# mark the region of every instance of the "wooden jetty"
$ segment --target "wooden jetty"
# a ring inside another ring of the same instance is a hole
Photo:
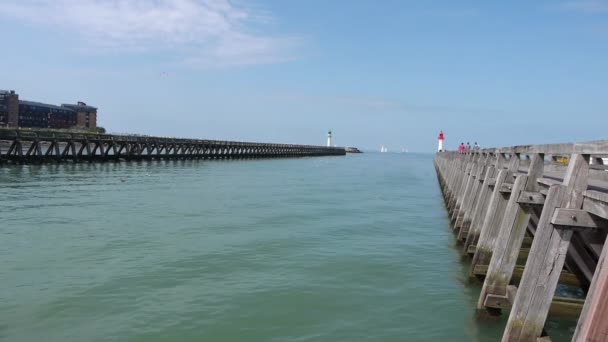
[[[471,261],[470,278],[484,281],[476,309],[482,314],[508,314],[509,318],[503,334],[502,341],[526,341],[549,340],[544,331],[547,315],[573,315],[579,317],[573,341],[608,342],[608,246],[605,242],[608,229],[608,167],[602,160],[608,156],[608,140],[595,142],[518,146],[502,148],[437,153],[434,161],[439,182],[457,241],[462,245],[463,255]],[[579,287],[587,298],[572,298],[561,296],[557,284],[561,287]]]
[[[171,138],[129,135],[121,135],[65,132],[52,130],[38,130],[0,129],[0,163],[82,162],[130,160],[178,159],[240,159],[263,158],[285,158],[346,155],[345,148],[337,147],[229,141]]]

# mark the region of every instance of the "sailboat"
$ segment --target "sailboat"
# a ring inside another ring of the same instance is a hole
[[[388,149],[383,145],[382,144],[380,152],[384,153],[388,152]]]

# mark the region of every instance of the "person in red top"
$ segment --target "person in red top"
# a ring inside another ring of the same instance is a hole
[[[464,153],[465,149],[465,147],[464,143],[461,143],[458,148],[459,152],[460,153]]]

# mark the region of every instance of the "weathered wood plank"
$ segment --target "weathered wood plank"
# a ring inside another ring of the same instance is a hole
[[[487,151],[507,153],[517,153],[526,154],[539,153],[559,155],[567,155],[576,153],[579,154],[606,154],[608,150],[608,140],[598,140],[600,141],[595,141],[575,143],[552,144],[538,145],[524,145],[509,147],[490,149],[484,149],[480,151],[484,152]]]
[[[605,244],[589,290],[586,301],[579,319],[572,341],[580,342],[593,341],[608,341],[608,244]]]
[[[608,229],[608,222],[584,210],[575,209],[557,208],[552,216],[551,223],[555,226],[562,228],[568,227],[573,230],[580,229]]]
[[[560,274],[558,283],[561,284],[568,285],[576,287],[580,287],[581,283],[579,279],[573,273],[563,270]],[[525,267],[517,264],[513,271],[512,277],[511,279],[513,283],[519,283],[522,279]],[[473,274],[479,276],[485,276],[487,273],[489,265],[476,265],[474,269]]]
[[[543,205],[545,200],[545,196],[542,193],[538,192],[526,191],[522,191],[519,196],[517,202],[521,205],[537,206],[541,206]]]
[[[587,190],[584,194],[584,199],[582,209],[587,211],[595,215],[608,220],[608,194],[603,193],[596,191],[591,190]]]
[[[507,200],[499,191],[501,184],[508,178],[512,178],[512,173],[507,170],[501,170],[498,175],[495,188],[492,193],[487,211],[482,226],[477,244],[476,250],[472,260],[470,273],[472,276],[475,265],[486,265],[490,263],[492,252],[494,248],[495,239],[498,234],[498,229],[507,204]]]
[[[525,233],[529,218],[529,213],[522,209],[517,202],[520,192],[523,191],[529,176],[521,175],[516,178],[513,188],[513,192],[507,204],[496,238],[497,243],[495,243],[488,271],[479,298],[477,308],[482,310],[487,294],[506,296],[506,286],[509,285],[510,278],[517,259],[518,252]]]
[[[551,185],[539,222],[529,256],[515,301],[508,320],[507,326],[503,335],[503,341],[526,341],[538,338],[542,332],[552,299],[563,267],[573,231],[569,229],[555,228],[551,222],[555,209],[560,208],[577,209],[583,204],[583,193],[587,187],[589,156],[573,154],[570,159],[567,172],[564,178],[564,185]]]

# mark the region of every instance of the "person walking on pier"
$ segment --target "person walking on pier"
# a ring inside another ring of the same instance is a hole
[[[471,146],[469,142],[467,142],[466,149],[467,151],[471,150]]]
[[[465,146],[463,142],[462,141],[458,148],[460,154],[461,152],[461,154],[464,153],[465,149]]]
[[[480,148],[480,147],[477,142],[475,142],[473,148],[475,150],[479,150]]]

